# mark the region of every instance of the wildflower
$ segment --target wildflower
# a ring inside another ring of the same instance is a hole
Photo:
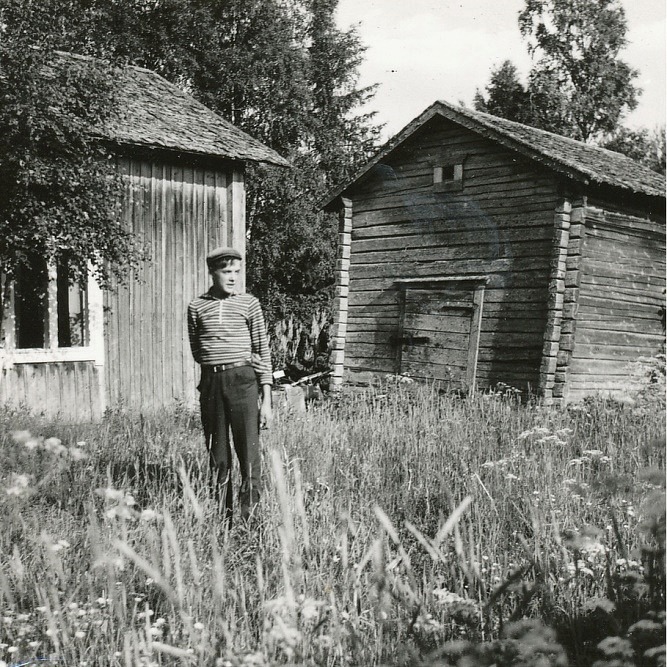
[[[31,480],[31,476],[22,474],[13,473],[11,481],[13,485],[5,489],[6,495],[20,497],[28,494]]]
[[[77,447],[70,447],[69,454],[70,458],[74,461],[79,461],[84,460],[88,458],[88,454],[81,449]]]
[[[98,488],[94,491],[106,500],[121,501],[124,497],[123,491],[117,490],[109,487],[107,488]]]
[[[58,456],[66,452],[67,448],[63,446],[60,439],[53,437],[44,440],[44,449]]]
[[[197,630],[200,631],[204,629],[204,625],[200,622],[196,622],[193,627]]]
[[[18,444],[24,444],[32,438],[31,433],[26,430],[21,430],[19,431],[14,431],[12,434],[12,439]]]
[[[124,504],[119,505],[108,509],[105,513],[105,517],[109,519],[117,518],[132,519],[136,518],[136,515],[132,509]]]
[[[506,480],[519,480],[521,479],[517,476],[511,473],[508,473],[505,477]]]
[[[74,633],[75,637],[80,639],[84,638],[86,633],[80,630],[79,630]]]
[[[49,545],[49,549],[54,552],[60,551],[64,549],[70,548],[70,543],[66,540],[62,539],[57,542]]]
[[[145,509],[141,511],[140,518],[143,521],[147,521],[156,520],[162,517],[161,515],[155,511],[151,509]]]
[[[97,603],[101,606],[106,606],[109,600],[106,598],[102,596],[97,599]]]
[[[10,646],[7,650],[8,653],[12,654],[18,652],[18,647],[14,646]]]

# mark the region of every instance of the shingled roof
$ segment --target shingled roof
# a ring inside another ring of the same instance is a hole
[[[288,162],[277,153],[218,115],[173,84],[151,70],[135,66],[126,66],[118,71],[118,100],[123,112],[122,120],[99,130],[100,137],[118,144],[151,148],[159,148],[201,156],[268,163],[280,166],[289,166]],[[57,51],[57,57],[65,63],[73,63],[91,61],[88,57]]]
[[[650,196],[665,197],[665,178],[624,155],[519,123],[463,107],[456,107],[444,101],[437,101],[416,118],[386,144],[350,181],[327,196],[323,205],[330,206],[340,196],[428,121],[437,116],[445,118],[540,163],[556,172],[582,183],[604,185]]]

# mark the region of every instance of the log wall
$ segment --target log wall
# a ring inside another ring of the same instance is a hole
[[[483,388],[500,381],[517,386],[538,388],[547,311],[548,287],[552,272],[554,233],[554,212],[559,200],[554,176],[495,144],[442,119],[433,119],[389,155],[386,162],[375,167],[373,173],[347,192],[353,211],[345,353],[345,367],[351,381],[373,372],[397,373],[396,349],[390,338],[400,327],[398,279],[450,277],[477,275],[487,276],[479,342],[477,384]],[[463,163],[463,177],[460,184],[434,184],[434,167]]]
[[[564,399],[575,400],[595,392],[618,394],[637,387],[641,380],[640,369],[636,362],[639,357],[650,357],[663,350],[665,340],[662,321],[665,301],[665,219],[655,220],[608,202],[589,199],[585,211],[585,229],[579,242],[581,249],[574,256],[571,263],[573,300],[578,304],[572,315],[572,330],[564,332],[572,339],[571,352],[567,360]]]

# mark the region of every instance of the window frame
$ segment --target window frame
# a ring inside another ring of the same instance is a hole
[[[57,271],[55,262],[49,261],[47,265],[48,284],[47,289],[47,315],[45,323],[45,348],[16,348],[16,315],[14,295],[15,285],[10,285],[9,298],[2,325],[5,335],[4,346],[0,347],[0,360],[4,365],[58,362],[77,362],[90,361],[102,366],[104,358],[103,312],[103,292],[92,275],[92,266],[89,266],[86,288],[87,292],[87,321],[85,325],[88,332],[88,344],[83,346],[69,347],[59,347],[58,330]]]
[[[463,161],[459,162],[447,162],[433,166],[433,189],[437,192],[461,191],[463,188],[463,178],[464,166]],[[445,169],[452,170],[452,178],[445,179],[444,176]]]

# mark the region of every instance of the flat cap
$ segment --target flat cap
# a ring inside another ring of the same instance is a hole
[[[230,259],[236,259],[241,260],[242,256],[240,252],[233,248],[229,247],[218,247],[209,253],[206,258],[207,266],[211,266],[220,260],[229,258]]]

